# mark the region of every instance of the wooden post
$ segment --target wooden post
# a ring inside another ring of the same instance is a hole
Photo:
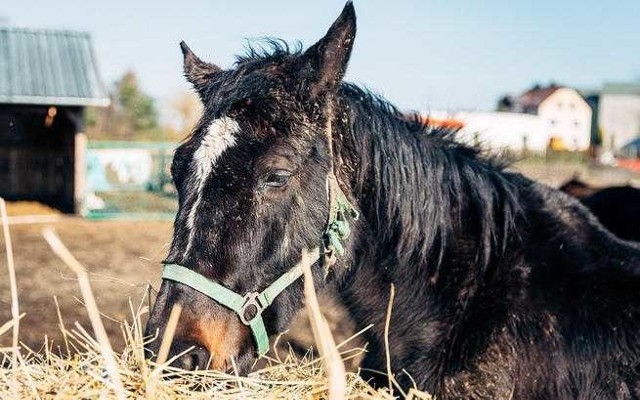
[[[74,139],[74,163],[73,161],[74,169],[74,214],[81,214],[84,212],[86,189],[86,166],[87,136],[84,132],[76,132]]]

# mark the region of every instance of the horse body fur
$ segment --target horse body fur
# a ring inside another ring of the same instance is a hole
[[[559,187],[560,190],[577,198],[592,212],[605,227],[621,239],[640,242],[640,213],[637,205],[640,204],[640,189],[630,186],[616,186],[601,188],[592,187],[582,182],[574,178]]]
[[[349,183],[365,218],[359,245],[350,274],[339,284],[344,301],[360,325],[375,323],[367,338],[371,347],[362,367],[384,371],[384,312],[391,282],[397,287],[390,333],[392,368],[405,388],[415,382],[442,398],[628,398],[640,396],[637,380],[640,361],[640,249],[619,240],[605,230],[580,203],[559,192],[502,169],[500,165],[455,142],[449,135],[422,127],[365,92],[346,85],[340,99],[345,115],[334,123],[334,129],[340,129],[344,177]]]

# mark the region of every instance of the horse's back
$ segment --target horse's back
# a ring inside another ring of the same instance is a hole
[[[619,239],[604,228],[582,204],[560,192],[533,183],[529,191],[531,202],[529,229],[523,242],[525,247],[524,259],[529,274],[523,282],[527,287],[522,303],[514,305],[513,338],[518,358],[526,361],[519,364],[516,388],[521,387],[523,397],[531,398],[531,393],[540,392],[540,398],[591,398],[595,399],[640,398],[640,245]]]
[[[618,187],[612,187],[603,189],[581,200],[598,218],[605,226],[619,237],[626,240],[640,241],[640,189],[629,186],[622,186]]]

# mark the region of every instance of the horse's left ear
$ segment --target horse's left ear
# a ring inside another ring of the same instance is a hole
[[[324,37],[304,52],[301,58],[301,72],[304,78],[309,79],[311,83],[311,93],[315,95],[330,90],[336,89],[344,76],[350,56],[356,32],[356,19],[355,10],[352,1],[348,1],[341,14],[331,26]]]

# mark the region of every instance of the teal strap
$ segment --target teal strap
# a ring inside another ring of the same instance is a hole
[[[182,266],[175,264],[165,264],[163,270],[163,274],[162,278],[182,283],[193,288],[209,297],[214,299],[218,302],[226,307],[231,309],[237,313],[241,311],[244,304],[244,298],[236,293],[217,283],[210,280],[194,271]]]
[[[162,278],[182,283],[200,292],[235,312],[243,323],[251,328],[260,355],[264,355],[268,351],[269,343],[268,336],[262,316],[262,311],[271,304],[278,295],[304,274],[302,261],[285,273],[260,293],[254,292],[247,293],[244,297],[235,292],[185,267],[175,264],[165,264],[164,266]],[[316,248],[312,257],[309,261],[313,265],[320,257],[320,250]]]
[[[256,301],[259,295],[250,293],[243,297],[229,289],[215,282],[210,280],[194,271],[176,264],[165,264],[162,278],[182,283],[193,288],[234,311],[240,317],[241,321],[251,328],[260,355],[264,354],[268,351],[269,343],[268,336],[261,313],[264,308],[260,303]],[[251,319],[247,320],[246,313],[255,311],[255,315]]]
[[[347,240],[351,232],[349,224],[351,219],[356,220],[359,218],[359,214],[355,207],[349,202],[346,196],[339,186],[335,177],[330,177],[328,181],[329,189],[334,199],[333,201],[330,200],[330,206],[329,215],[327,223],[327,228],[325,232],[325,242],[326,252],[330,254],[334,252],[339,256],[343,256],[345,252],[343,241]]]
[[[283,291],[294,282],[304,274],[303,270],[302,265],[298,264],[290,270],[281,276],[268,287],[263,291],[259,294],[258,298],[261,303],[265,308],[272,304],[273,300]]]

